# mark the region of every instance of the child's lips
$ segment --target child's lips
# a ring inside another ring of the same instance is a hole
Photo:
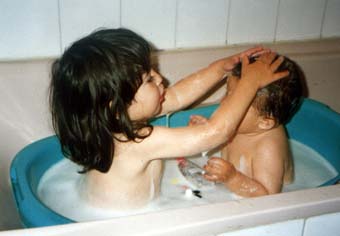
[[[161,96],[160,98],[160,102],[163,102],[165,100],[164,96]]]
[[[165,92],[163,92],[160,97],[160,101],[163,102],[165,99]]]

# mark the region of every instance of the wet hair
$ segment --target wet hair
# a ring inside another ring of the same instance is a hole
[[[284,60],[277,70],[276,72],[279,72],[287,70],[289,71],[289,75],[284,78],[274,82],[259,90],[258,91],[252,105],[259,113],[259,115],[269,118],[273,118],[277,125],[282,124],[286,124],[291,118],[295,113],[301,104],[303,96],[303,74],[300,68],[295,62],[288,58],[284,56]],[[232,75],[241,78],[241,73],[242,65],[240,62],[232,71]],[[255,62],[257,58],[249,58],[249,62],[250,64]],[[278,54],[275,59],[276,59],[280,56]]]
[[[132,31],[120,28],[121,29],[101,29],[75,42],[64,52],[62,56],[53,63],[49,96],[53,127],[60,141],[63,154],[82,167],[81,173],[94,169],[104,173],[108,171],[112,165],[114,152],[114,139],[121,141],[115,134],[124,134],[124,141],[137,141],[150,135],[153,127],[141,121],[132,121],[128,114],[128,108],[131,104],[138,89],[143,82],[142,75],[151,71],[151,65],[150,58],[151,48],[147,41]],[[138,131],[143,128],[148,128],[149,132],[143,136]]]

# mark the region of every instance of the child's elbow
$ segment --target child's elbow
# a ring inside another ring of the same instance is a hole
[[[230,140],[234,135],[236,131],[236,127],[228,125],[220,124],[216,122],[212,121],[210,122],[209,123],[210,128],[209,133],[210,131],[212,135],[215,140],[218,140],[218,143],[221,144],[226,142]]]

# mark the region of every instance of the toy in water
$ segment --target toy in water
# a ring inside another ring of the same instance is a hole
[[[184,193],[185,195],[185,197],[190,198],[194,196],[199,197],[197,198],[202,198],[201,191],[199,190],[192,190],[191,188],[187,188]]]
[[[203,177],[205,171],[199,166],[193,162],[184,158],[177,158],[178,166],[179,169],[181,173],[192,186],[193,188],[197,189],[201,189],[213,187],[215,185],[214,183],[207,180]]]

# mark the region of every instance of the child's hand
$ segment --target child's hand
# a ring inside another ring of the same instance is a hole
[[[206,124],[208,120],[208,119],[202,116],[198,115],[191,115],[190,118],[188,125],[190,126],[201,125]]]
[[[249,64],[249,60],[247,56],[242,56],[242,71],[241,75],[242,79],[246,78],[251,80],[255,83],[257,83],[257,88],[262,88],[271,83],[282,78],[286,77],[289,73],[288,71],[279,72],[275,73],[275,72],[284,60],[285,59],[281,56],[274,61],[275,57],[276,57],[276,53],[271,52],[262,54],[255,63]]]
[[[220,158],[213,157],[208,160],[207,165],[204,166],[204,170],[207,172],[204,175],[205,178],[210,181],[221,182],[223,183],[230,179],[230,178],[236,174],[236,170],[234,166],[229,162]]]
[[[253,57],[266,53],[270,52],[270,50],[268,49],[264,49],[263,47],[259,46],[257,47],[251,48],[238,54],[232,56],[224,59],[224,65],[223,67],[226,72],[228,72],[232,70],[240,61],[241,63],[241,58],[246,57]]]

